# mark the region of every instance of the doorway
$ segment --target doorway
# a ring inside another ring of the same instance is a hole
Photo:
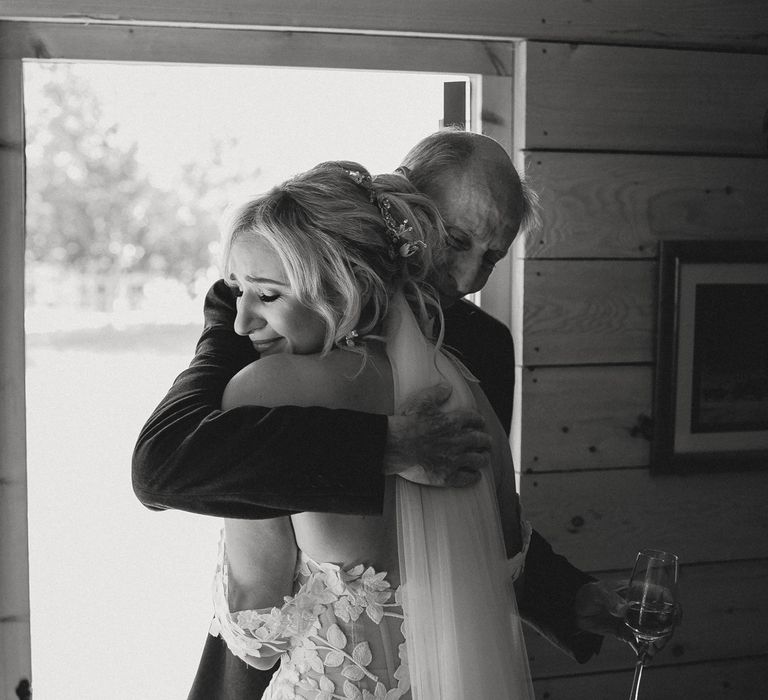
[[[467,76],[419,73],[210,66],[29,61],[24,67],[27,154],[26,374],[32,664],[35,696],[70,700],[101,697],[124,700],[142,697],[186,698],[211,617],[210,589],[220,526],[219,520],[175,511],[154,513],[142,508],[130,489],[130,459],[134,442],[144,421],[192,356],[201,328],[203,296],[217,276],[218,221],[227,207],[325,159],[358,160],[373,172],[392,171],[411,145],[441,125],[444,81],[468,80]]]

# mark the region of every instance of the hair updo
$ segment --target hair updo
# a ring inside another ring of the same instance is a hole
[[[280,258],[293,291],[302,304],[316,311],[326,321],[326,334],[322,354],[326,353],[354,330],[361,336],[379,332],[390,299],[396,290],[403,291],[423,330],[429,333],[431,317],[440,312],[435,293],[425,280],[432,266],[433,251],[444,248],[446,236],[439,213],[429,198],[419,193],[405,177],[395,174],[371,176],[360,164],[348,161],[323,162],[237,208],[224,232],[222,276],[228,279],[231,248],[237,242],[260,238],[270,243]],[[392,228],[385,220],[383,208],[387,209],[396,224],[408,223],[400,229],[401,242],[423,241],[424,246],[414,254],[403,257],[393,243]]]

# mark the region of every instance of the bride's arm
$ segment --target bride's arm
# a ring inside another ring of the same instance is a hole
[[[290,517],[256,520],[226,519],[225,524],[225,538],[228,569],[228,603],[230,612],[278,607],[283,603],[284,596],[291,595],[297,555],[297,548]]]
[[[228,602],[231,610],[250,610],[281,605],[284,596],[291,594],[297,551],[295,538],[289,515],[264,520],[225,519],[225,537],[229,576]],[[247,405],[272,406],[286,404],[297,391],[295,386],[296,374],[288,371],[290,356],[280,355],[263,358],[248,365],[229,381],[222,399],[222,408],[226,410]]]
[[[216,614],[222,636],[232,652],[253,667],[264,670],[272,667],[287,646],[288,639],[278,634],[266,634],[273,609],[282,607],[285,597],[293,593],[293,582],[297,556],[297,549],[290,517],[281,517],[256,521],[232,519],[225,520],[225,547],[220,565],[221,569],[216,605]],[[256,648],[254,638],[269,642]]]
[[[315,355],[278,354],[264,357],[248,365],[238,372],[228,383],[222,398],[222,409],[226,410],[242,406],[253,405],[268,407],[287,406],[319,406],[332,408],[339,407],[336,399],[339,383],[331,372],[327,371],[327,363]]]
[[[287,645],[289,639],[269,634],[267,643],[255,650],[252,640],[264,634],[270,623],[268,617],[273,609],[283,606],[285,597],[292,594],[298,550],[290,516],[259,520],[225,519],[225,553],[221,565],[225,572],[226,586],[222,593],[219,607],[226,605],[226,610],[217,612],[222,635],[232,652],[251,666],[264,670],[271,668]],[[264,358],[247,366],[231,379],[222,398],[222,410],[248,405],[276,406],[291,403],[290,398],[297,394],[296,373],[290,372],[290,358],[287,363],[284,355],[272,358]]]

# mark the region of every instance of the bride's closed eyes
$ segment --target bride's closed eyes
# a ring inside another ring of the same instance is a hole
[[[273,302],[280,298],[281,295],[279,294],[268,295],[264,294],[260,294],[259,297],[262,302],[267,303]]]
[[[281,297],[280,293],[270,294],[259,293],[259,299],[264,303],[270,303],[275,301]],[[229,285],[235,298],[239,298],[243,296],[243,292],[241,288],[233,285]]]
[[[327,323],[317,312],[300,302],[289,280],[282,261],[269,243],[258,237],[245,241],[236,241],[231,248],[228,264],[227,284],[232,288],[237,308],[233,328],[236,333],[248,336],[255,350],[262,356],[279,353],[310,354],[320,352],[326,341]]]

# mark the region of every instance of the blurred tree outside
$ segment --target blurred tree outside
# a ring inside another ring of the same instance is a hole
[[[163,189],[154,184],[137,157],[137,144],[122,140],[118,123],[105,123],[98,99],[87,82],[70,63],[39,64],[26,88],[37,91],[36,100],[27,103],[27,297],[29,305],[65,305],[101,311],[131,310],[152,304],[151,295],[168,290],[169,285],[198,297],[216,275],[219,228],[230,189],[258,175],[258,167],[245,171],[234,156],[238,145],[236,139],[213,141],[208,148],[208,158],[182,164],[174,190]]]
[[[122,124],[104,117],[106,100],[90,83],[82,64],[38,63],[25,70],[27,161],[26,359],[28,501],[33,682],[36,696],[68,700],[103,697],[121,700],[155,697],[186,698],[210,618],[209,580],[214,567],[220,521],[177,511],[159,516],[140,505],[130,487],[130,455],[140,428],[167,388],[192,355],[202,322],[202,295],[218,274],[216,263],[220,219],[235,185],[250,181],[258,172],[242,168],[235,141],[213,141],[189,149],[189,161],[175,166],[173,184],[163,188],[141,158],[141,144],[128,134],[130,114]],[[80,636],[75,649],[69,641],[87,617],[94,632]],[[174,627],[182,638],[169,645],[162,632]],[[166,119],[158,128],[173,128]]]

